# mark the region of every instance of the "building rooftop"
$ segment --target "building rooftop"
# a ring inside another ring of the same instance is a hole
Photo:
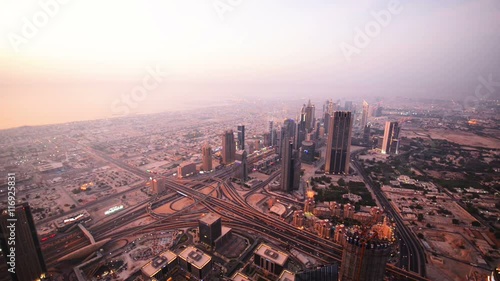
[[[164,267],[172,262],[177,258],[176,254],[170,251],[165,251],[153,259],[141,268],[144,275],[151,277],[153,276]]]
[[[287,270],[284,270],[281,274],[278,280],[281,281],[294,281],[295,279],[295,274]]]
[[[286,211],[286,207],[281,204],[277,203],[271,207],[270,212],[277,214],[277,215],[282,216],[284,215]]]
[[[258,247],[255,252],[257,254],[268,259],[269,260],[281,266],[284,266],[288,258],[288,255],[278,250],[276,250],[267,245],[262,243]]]
[[[192,246],[189,246],[183,251],[179,254],[179,258],[180,258],[190,263],[197,268],[200,269],[204,268],[211,260],[211,257],[200,250]]]
[[[233,274],[232,281],[250,281],[250,278],[247,276],[241,273],[236,273],[234,276]]]
[[[209,213],[201,218],[200,217],[200,222],[201,222],[207,225],[211,225],[221,218],[221,217],[217,215],[212,213]]]
[[[179,164],[179,167],[183,168],[190,165],[195,165],[195,163],[188,161],[187,162],[183,162]]]

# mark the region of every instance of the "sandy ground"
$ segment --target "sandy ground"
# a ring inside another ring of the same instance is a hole
[[[91,215],[94,220],[98,221],[109,216],[104,215],[106,211],[115,206],[124,205],[124,208],[121,210],[113,214],[117,214],[121,212],[126,211],[127,207],[123,204],[121,199],[109,199],[111,200],[106,200],[106,201],[96,205],[91,208],[87,209],[88,211]]]
[[[216,188],[217,184],[213,184],[215,185],[208,186],[204,188],[201,190],[199,191],[202,192],[202,193],[207,195],[211,192],[212,192],[211,196],[214,197],[218,196],[217,195],[217,192],[213,190]]]
[[[194,200],[190,198],[185,198],[178,200],[171,204],[171,208],[175,211],[179,211],[190,205],[194,203]]]
[[[175,211],[170,208],[170,204],[168,203],[167,203],[155,209],[154,210],[155,213],[164,214],[171,214],[175,212]]]
[[[500,149],[500,141],[497,139],[487,137],[479,136],[473,133],[469,132],[460,131],[444,130],[430,130],[426,131],[420,130],[414,130],[412,131],[405,131],[405,135],[409,137],[424,137],[429,136],[434,139],[444,139],[461,145],[468,146],[473,146],[489,148],[494,149]]]
[[[471,266],[445,258],[443,258],[444,264],[442,265],[429,260],[430,261],[427,265],[426,269],[427,273],[427,277],[431,280],[448,281],[461,281],[466,280],[465,277],[467,274],[471,274],[477,269]],[[487,273],[481,270],[478,270],[478,273],[482,274]]]
[[[257,208],[257,203],[261,201],[262,199],[266,198],[266,196],[262,194],[252,194],[252,195],[248,197],[248,203],[252,205],[253,207]]]
[[[263,181],[269,178],[269,175],[264,174],[259,172],[254,172],[249,174],[250,177],[258,179]]]

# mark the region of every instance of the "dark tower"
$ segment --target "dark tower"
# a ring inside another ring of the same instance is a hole
[[[7,262],[7,268],[13,281],[30,281],[38,279],[43,279],[47,270],[42,253],[30,207],[27,202],[16,206],[14,208],[10,207],[1,211],[0,220],[0,244],[4,258]],[[14,272],[10,271],[12,267],[9,263],[13,257],[14,259],[15,268]]]
[[[235,163],[237,167],[236,172],[236,176],[237,178],[242,180],[243,183],[247,181],[248,179],[248,170],[247,159],[247,155],[246,151],[242,150],[240,150],[236,152],[236,159]]]
[[[238,134],[237,132],[238,139],[238,145],[237,149],[240,150],[245,150],[245,127],[244,125],[241,125],[237,126],[237,128]]]
[[[351,112],[340,111],[336,111],[330,119],[329,126],[329,132],[326,150],[325,174],[348,174],[349,170],[352,126],[352,121]]]
[[[298,151],[294,149],[293,141],[289,139],[283,146],[282,156],[281,171],[281,190],[286,192],[290,192],[294,190],[298,190],[299,186],[301,165]]]
[[[201,242],[212,247],[215,245],[215,240],[221,236],[222,230],[221,217],[214,214],[210,213],[203,217],[199,221],[199,236]]]
[[[234,162],[235,158],[236,146],[234,139],[234,134],[232,130],[227,130],[229,131],[225,131],[222,137],[222,163],[226,165],[227,165]]]

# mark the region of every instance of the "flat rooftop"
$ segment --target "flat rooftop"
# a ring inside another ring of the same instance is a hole
[[[211,225],[217,221],[217,220],[221,218],[221,217],[215,214],[211,213],[210,213],[206,215],[202,217],[201,217],[199,221],[207,225]]]
[[[257,254],[281,266],[284,266],[288,258],[288,255],[278,250],[271,248],[269,245],[261,243],[258,247],[255,252]]]
[[[184,168],[184,167],[192,165],[195,165],[195,163],[188,161],[180,163],[178,167]]]
[[[165,251],[153,259],[145,265],[141,269],[144,275],[151,277],[153,276],[164,267],[172,262],[177,258],[176,254],[170,251]]]
[[[250,281],[249,277],[241,273],[235,273],[237,274],[233,275],[232,280],[233,281]]]
[[[189,246],[183,251],[179,254],[179,258],[180,258],[190,263],[197,268],[200,269],[204,268],[211,260],[211,257],[200,250],[192,246]]]
[[[279,281],[294,281],[295,279],[295,274],[287,270],[284,270],[280,276],[278,280]]]

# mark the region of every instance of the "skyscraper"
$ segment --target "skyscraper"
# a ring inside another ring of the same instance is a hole
[[[352,111],[353,109],[353,105],[352,101],[345,101],[344,108],[345,111]]]
[[[276,146],[277,144],[277,131],[275,127],[274,128],[274,123],[273,121],[269,121],[269,126],[270,142],[270,146]]]
[[[165,178],[161,177],[159,177],[151,180],[151,185],[152,193],[155,194],[160,194],[166,190],[165,182]]]
[[[235,159],[236,145],[235,143],[233,130],[229,130],[225,131],[222,137],[222,163],[226,165],[233,163]]]
[[[296,124],[295,133],[295,135],[293,139],[294,141],[294,149],[299,150],[301,146],[302,143],[306,138],[307,133],[305,127],[301,125],[305,125],[305,123],[298,121],[300,122]]]
[[[301,167],[298,150],[293,149],[293,141],[289,139],[285,142],[284,142],[282,155],[281,178],[281,184],[280,189],[285,192],[290,192],[294,190],[298,190],[300,178],[300,169]]]
[[[7,262],[8,269],[13,267],[8,263],[13,255],[15,267],[14,273],[9,270],[12,280],[21,281],[32,281],[44,277],[47,270],[42,253],[30,207],[27,202],[12,208],[2,210],[0,216],[0,244],[4,257]]]
[[[384,138],[383,137],[382,151],[381,149],[382,154],[392,154],[397,153],[397,149],[399,140],[399,129],[398,122],[393,122],[387,121],[385,125]]]
[[[305,108],[305,128],[308,134],[314,128],[315,122],[315,106],[311,104],[311,101],[309,100],[307,105]]]
[[[335,111],[330,119],[329,128],[329,132],[326,150],[325,174],[348,174],[349,170],[351,141],[352,125],[352,121],[351,112],[339,111]]]
[[[199,233],[200,241],[212,247],[215,245],[215,240],[221,236],[222,232],[222,228],[221,217],[213,213],[209,213],[201,218],[199,221]]]
[[[209,144],[207,142],[202,148],[202,167],[203,171],[211,171],[212,169],[212,150]]]
[[[330,118],[332,115],[335,109],[335,105],[332,100],[328,100],[326,106],[326,111],[324,115],[324,123],[325,133],[329,134],[328,133],[329,123]]]
[[[290,139],[292,139],[292,141],[295,141],[296,135],[296,125],[294,120],[292,119],[285,119],[282,127],[280,133],[279,144],[279,148],[278,152],[280,155],[280,157],[283,157],[283,148]]]
[[[237,149],[240,150],[245,150],[245,126],[243,125],[239,125],[238,124],[237,129],[238,146]]]
[[[369,109],[369,105],[364,99],[363,104],[363,108],[361,122],[360,126],[363,130],[366,126],[368,121]]]
[[[326,112],[324,115],[324,129],[326,134],[328,134],[329,123],[331,115],[329,114],[331,113]]]
[[[237,167],[236,172],[236,178],[240,179],[244,182],[246,182],[248,178],[248,170],[247,159],[247,155],[246,151],[242,150],[240,150],[236,152],[235,161]]]
[[[367,124],[364,128],[363,133],[363,143],[365,144],[369,144],[370,140],[370,134],[371,128],[371,124]]]
[[[370,230],[365,230],[353,227],[347,230],[344,236],[344,247],[342,255],[342,260],[340,272],[340,281],[351,281],[355,280],[372,281],[384,280],[385,270],[386,265],[391,253],[394,240],[394,233],[393,228],[385,223],[374,225]]]
[[[315,158],[315,143],[312,141],[304,141],[302,142],[301,153],[301,161],[308,164],[312,164],[314,162]]]

